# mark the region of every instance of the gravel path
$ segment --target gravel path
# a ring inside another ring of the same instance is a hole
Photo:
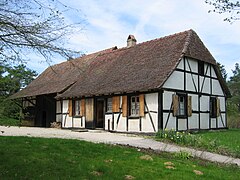
[[[8,127],[4,126],[0,126],[0,136],[20,136],[37,137],[52,138],[75,139],[88,141],[96,143],[118,144],[123,145],[128,145],[134,147],[147,149],[151,149],[155,151],[161,151],[172,152],[170,153],[185,151],[190,153],[194,156],[211,161],[220,163],[231,164],[235,164],[240,166],[240,159],[230,157],[217,154],[204,151],[194,150],[196,149],[182,147],[174,145],[164,143],[156,141],[152,139],[146,139],[142,137],[134,135],[112,133],[104,131],[100,131],[96,130],[85,132],[76,132],[69,130],[58,129],[50,128],[24,127],[13,127],[15,126]]]

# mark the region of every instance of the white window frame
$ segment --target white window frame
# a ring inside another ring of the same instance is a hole
[[[130,116],[139,116],[140,114],[140,103],[139,96],[131,96],[130,99]]]
[[[107,111],[105,112],[112,112],[112,107],[113,109],[112,102],[112,98],[107,98],[107,105],[106,109]]]
[[[79,100],[74,100],[74,116],[80,116],[81,110],[80,111],[81,107],[80,109],[81,103],[81,101]]]

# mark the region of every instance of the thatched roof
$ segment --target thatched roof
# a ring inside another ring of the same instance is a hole
[[[175,68],[183,56],[189,57],[207,62],[216,66],[216,62],[208,50],[204,45],[196,33],[192,30],[188,30],[183,32],[157,39],[138,44],[131,47],[127,47],[118,49],[116,47],[85,56],[50,67],[47,69],[35,80],[31,84],[21,91],[12,97],[15,98],[31,96],[54,93],[59,93],[58,98],[63,98],[110,94],[152,90],[160,88]],[[223,81],[221,80],[222,85],[227,95],[229,92]],[[218,73],[219,78],[222,76]]]

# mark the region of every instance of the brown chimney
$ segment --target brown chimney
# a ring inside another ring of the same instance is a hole
[[[135,39],[134,35],[129,35],[127,39],[127,47],[131,47],[135,45],[136,45],[137,40]]]

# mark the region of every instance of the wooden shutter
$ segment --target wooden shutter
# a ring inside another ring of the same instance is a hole
[[[144,117],[145,113],[143,112],[145,112],[144,99],[144,94],[140,94],[139,97],[139,109],[140,107],[139,111],[140,109],[140,114],[138,114],[142,117]]]
[[[68,107],[69,117],[72,117],[73,113],[72,102],[72,100],[69,100]]]
[[[122,96],[122,115],[123,117],[127,117],[127,96]]]
[[[216,116],[219,117],[220,115],[220,99],[218,98],[216,98]]]
[[[80,113],[80,116],[85,116],[85,99],[81,99]]]
[[[172,105],[173,115],[174,117],[177,116],[178,112],[178,103],[179,105],[178,99],[178,95],[173,94],[172,97]]]
[[[112,97],[112,112],[119,112],[120,102],[120,96],[114,96],[116,97]]]
[[[187,110],[188,113],[188,117],[192,116],[192,97],[190,96],[188,96],[187,104],[187,108],[188,112]]]

